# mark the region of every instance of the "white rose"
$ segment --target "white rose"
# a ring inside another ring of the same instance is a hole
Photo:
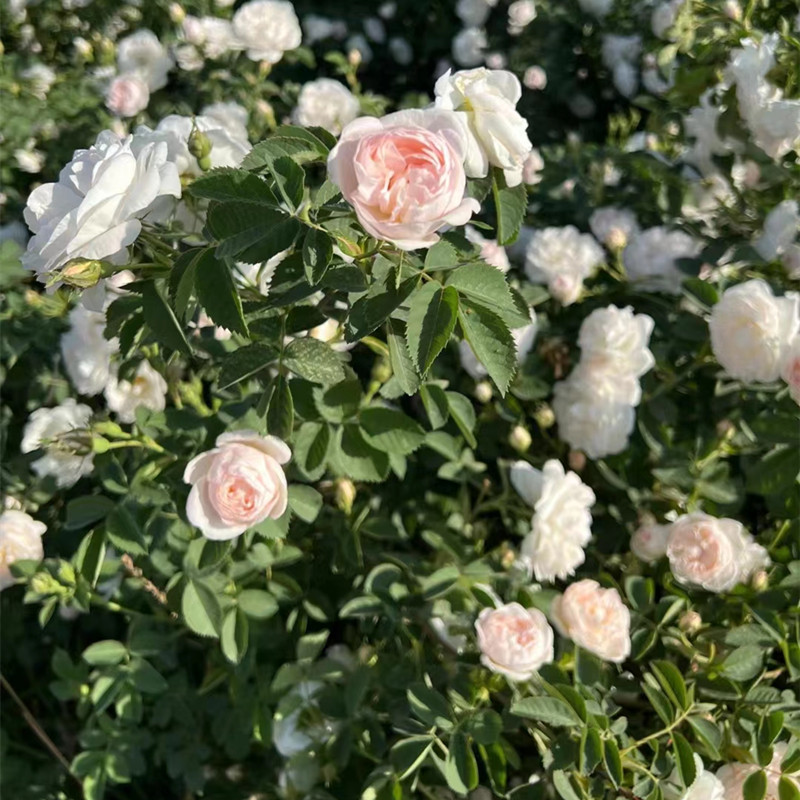
[[[127,261],[127,247],[135,241],[141,230],[141,222],[156,199],[165,195],[181,196],[181,185],[175,165],[168,160],[168,149],[165,143],[143,141],[135,135],[122,139],[105,130],[90,149],[76,151],[72,161],[62,169],[57,183],[41,184],[29,196],[23,217],[34,234],[22,259],[23,266],[36,272],[44,283],[47,279],[45,274],[74,258],[103,259],[119,264]]]
[[[769,558],[765,549],[756,543],[739,522],[725,518],[719,519],[697,512],[679,518],[670,525],[666,553],[672,573],[679,583],[700,588],[717,593],[728,591],[738,584],[747,580],[756,570],[769,564]]]
[[[204,107],[200,113],[206,120],[218,122],[221,127],[229,133],[232,139],[242,142],[244,147],[249,145],[247,126],[249,115],[248,110],[236,102],[219,102]]]
[[[635,409],[630,404],[606,399],[596,393],[593,386],[581,380],[580,373],[576,370],[568,379],[555,384],[552,407],[558,423],[559,437],[574,449],[583,451],[588,457],[596,459],[622,452],[626,447],[635,423]]]
[[[167,391],[167,384],[163,377],[146,361],[142,361],[137,369],[135,376],[132,381],[121,380],[115,375],[111,376],[105,390],[105,397],[109,410],[117,414],[119,421],[125,423],[133,423],[136,418],[136,410],[141,407],[156,411],[163,411],[166,406],[165,396]]]
[[[775,297],[769,285],[757,278],[726,290],[719,302],[714,305],[709,322],[712,350],[717,360],[730,376],[748,382],[772,382],[779,378],[789,344],[800,329],[800,296],[792,292],[784,297]]]
[[[141,29],[120,40],[117,45],[117,59],[118,69],[121,74],[136,75],[144,81],[152,92],[164,87],[168,79],[168,73],[173,66],[173,62],[166,50],[159,40],[155,33],[147,29]]]
[[[484,62],[484,51],[488,43],[485,30],[475,27],[463,28],[453,39],[451,49],[453,60],[459,65],[465,67],[473,67]]]
[[[781,261],[789,277],[794,280],[800,280],[800,244],[792,244],[787,247],[781,257]]]
[[[654,563],[666,555],[667,542],[670,526],[653,523],[641,525],[631,537],[630,546],[632,553],[639,559],[648,563]]]
[[[487,608],[482,610],[475,624],[482,663],[492,671],[504,675],[512,681],[526,681],[543,665],[553,660],[553,631],[542,612],[536,609],[527,609],[516,602],[495,609]]]
[[[791,200],[786,200],[774,207],[767,215],[764,221],[763,233],[754,243],[754,249],[766,260],[772,260],[783,253],[794,241],[800,228],[800,214],[797,201]]]
[[[237,431],[221,434],[217,439],[215,448],[192,459],[184,471],[184,481],[192,485],[186,508],[187,517],[208,539],[225,540],[241,535],[244,531],[268,518],[277,519],[286,511],[288,500],[288,487],[282,465],[290,460],[291,452],[286,444],[274,436],[262,436],[254,431]]]
[[[613,70],[622,63],[632,65],[637,63],[642,49],[642,41],[640,36],[636,35],[625,36],[612,34],[607,34],[602,37],[601,54],[603,62],[607,68]]]
[[[458,0],[455,9],[456,14],[465,27],[481,27],[487,19],[491,10],[491,6],[484,0]]]
[[[543,90],[547,85],[547,73],[542,67],[535,65],[527,68],[524,73],[522,82],[525,87],[531,90]],[[523,165],[523,182],[530,183],[525,177],[525,165]]]
[[[41,448],[45,451],[43,456],[35,461],[31,466],[34,472],[42,477],[53,476],[58,487],[65,488],[74,485],[81,477],[90,473],[93,467],[93,455],[89,453],[85,455],[77,454],[65,441],[56,441],[50,444],[44,444],[49,440],[53,440],[72,431],[88,428],[92,412],[88,406],[79,404],[72,398],[68,398],[55,408],[41,408],[34,411],[30,416],[24,428],[20,452],[28,453]]]
[[[688,275],[677,266],[677,259],[696,257],[702,248],[701,243],[682,231],[673,231],[661,225],[634,235],[623,252],[623,264],[630,280],[651,291],[662,291],[679,295],[683,281]]]
[[[265,61],[272,65],[279,62],[286,51],[293,50],[300,46],[302,39],[302,31],[292,3],[287,0],[251,0],[238,8],[233,18],[233,29],[236,36],[242,43],[247,52],[247,56],[254,61]]]
[[[724,788],[724,800],[743,800],[743,784],[750,775],[758,770],[757,765],[735,762],[723,766],[715,773]],[[779,742],[773,746],[773,756],[771,762],[764,770],[767,777],[767,790],[763,800],[780,800],[779,785],[782,774],[798,789],[800,789],[800,781],[797,777],[798,773],[786,774],[781,773],[781,764],[788,749],[787,743]],[[702,800],[698,796],[697,800]]]
[[[689,787],[683,788],[676,770],[672,773],[668,781],[664,782],[664,794],[665,800],[730,800],[721,781],[712,772],[705,770],[702,758],[695,753],[694,758],[696,769],[696,778]]]
[[[39,150],[31,148],[19,148],[14,150],[14,155],[18,168],[22,171],[31,174],[38,174],[44,166],[45,156],[43,152]]]
[[[607,15],[611,10],[614,4],[614,0],[579,0],[579,5],[583,11],[601,19]]]
[[[214,17],[204,16],[199,21],[200,42],[192,42],[200,45],[203,53],[209,59],[217,59],[229,52],[235,52],[242,49],[242,44],[238,38],[230,21]]]
[[[633,211],[616,207],[603,207],[595,210],[590,217],[589,225],[593,235],[610,249],[622,249],[633,236],[640,230],[636,216]]]
[[[298,98],[298,102],[293,114],[293,121],[302,126],[315,126],[324,128],[335,135],[340,134],[344,126],[351,122],[359,115],[360,107],[358,99],[340,82],[327,78],[320,78],[304,85]]]
[[[308,14],[303,19],[302,26],[306,44],[310,46],[315,43],[329,38],[342,39],[347,35],[347,26],[343,21],[330,19],[316,14]]]
[[[0,591],[13,585],[17,581],[11,573],[10,565],[19,560],[41,560],[43,556],[42,536],[47,529],[45,524],[34,519],[26,513],[20,510],[5,510],[0,515]]]
[[[630,632],[630,611],[623,603],[617,590],[613,588],[603,589],[595,580],[581,580],[570,585],[563,594],[554,599],[551,608],[551,617],[558,631],[584,649],[607,661],[620,664],[629,656],[631,647]]]
[[[536,18],[537,14],[533,0],[514,0],[508,8],[508,15],[509,25],[515,29],[521,30],[531,23]]]
[[[545,165],[538,149],[534,148],[526,158],[523,164],[523,170],[522,174],[523,182],[528,185],[536,185],[540,183],[542,179],[541,172]]]
[[[205,62],[201,53],[191,44],[177,46],[174,51],[177,62],[180,69],[188,72],[201,70]]]
[[[527,504],[534,509],[530,532],[523,541],[520,554],[530,566],[537,580],[550,582],[570,576],[585,559],[584,549],[591,538],[591,507],[595,501],[595,495],[574,472],[566,472],[559,461],[552,459],[545,463],[541,471],[522,461],[514,462],[509,476],[513,486]]]
[[[515,108],[521,96],[521,85],[516,76],[507,71],[479,68],[457,72],[451,75],[449,71],[440,77],[435,84],[435,107],[456,112],[467,134],[468,142],[465,169],[468,177],[485,177],[491,165],[503,169],[508,186],[521,184],[524,161],[533,148],[527,134],[528,123]]]
[[[684,0],[669,0],[666,2],[662,2],[654,8],[651,18],[651,28],[654,35],[662,39],[673,38],[668,35],[675,22]]]
[[[108,383],[110,374],[111,357],[118,349],[118,339],[107,340],[104,335],[106,322],[104,314],[89,310],[81,304],[71,310],[69,317],[70,329],[61,336],[60,346],[65,368],[74,387],[81,395],[92,396],[101,393]]]
[[[44,100],[57,77],[56,72],[50,67],[44,64],[38,63],[27,68],[20,73],[20,78],[30,84],[29,89],[39,100]]]
[[[572,224],[564,227],[551,227],[535,231],[528,244],[525,253],[525,272],[532,282],[546,284],[551,294],[565,306],[577,301],[583,286],[583,280],[591,276],[597,267],[604,259],[603,250],[591,235],[581,233]]]
[[[509,260],[505,249],[494,240],[487,239],[475,228],[469,225],[464,228],[464,234],[471,243],[477,245],[480,249],[481,258],[488,264],[498,269],[503,273],[507,273],[510,267]]]
[[[150,93],[147,85],[138,75],[120,75],[114,79],[110,85],[106,95],[106,106],[113,113],[122,117],[132,117],[145,109],[149,102]]]
[[[700,104],[692,109],[682,122],[686,136],[695,140],[690,152],[685,156],[686,160],[698,166],[704,174],[713,174],[716,169],[712,159],[713,155],[726,155],[736,146],[726,138],[721,138],[717,131],[718,121],[724,109],[711,103],[715,95],[712,90],[708,90],[700,96]]]
[[[800,404],[800,336],[795,336],[787,347],[781,370],[781,378],[787,383],[791,396],[796,403]]]

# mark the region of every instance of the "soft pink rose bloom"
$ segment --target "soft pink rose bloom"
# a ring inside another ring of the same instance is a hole
[[[570,585],[563,594],[554,600],[551,609],[551,617],[559,633],[572,640],[581,647],[607,661],[621,663],[629,656],[631,647],[630,632],[630,611],[623,603],[616,589],[604,589],[596,581],[584,579]]]
[[[144,80],[135,75],[120,75],[114,79],[110,85],[106,95],[106,106],[113,113],[123,117],[130,117],[134,116],[146,108],[149,102],[150,92],[148,87]]]
[[[725,792],[725,800],[743,800],[743,784],[750,775],[758,770],[757,765],[735,762],[723,766],[717,771],[716,776],[724,786]],[[767,789],[764,800],[779,800],[779,783],[781,776],[781,763],[785,756],[788,746],[784,741],[774,745],[772,762],[765,768],[767,779]],[[788,774],[783,775],[800,790],[800,782],[797,778],[798,773],[794,773],[794,777]]]
[[[670,528],[668,525],[661,525],[654,523],[641,525],[634,533],[631,538],[630,545],[631,550],[637,558],[648,563],[652,563],[666,556],[667,540]]]
[[[769,558],[764,548],[756,543],[739,522],[732,519],[718,519],[700,512],[682,516],[670,526],[666,552],[673,575],[679,583],[702,588],[712,592],[724,592],[745,581],[757,570],[769,564]]]
[[[528,680],[541,666],[553,660],[554,654],[553,648],[554,634],[543,613],[536,609],[527,609],[517,603],[511,603],[495,609],[487,608],[481,612],[475,624],[482,663],[493,672],[502,674],[514,681]]]
[[[14,509],[7,509],[0,514],[0,591],[13,585],[16,581],[10,570],[10,565],[19,560],[41,560],[43,556],[43,548],[41,538],[46,530],[46,525],[34,519],[23,511]]]
[[[800,404],[800,335],[789,344],[783,365],[781,371],[781,377],[788,385],[791,396],[796,403]]]
[[[246,530],[268,518],[278,519],[287,509],[288,491],[286,478],[282,467],[291,457],[291,451],[284,442],[273,436],[262,436],[254,431],[245,430],[222,434],[217,439],[215,448],[192,459],[184,471],[184,481],[192,485],[186,508],[188,518],[208,539],[227,540],[240,535]]]
[[[344,197],[354,208],[361,224],[370,235],[393,243],[404,251],[430,247],[440,239],[436,232],[445,225],[462,226],[481,208],[477,200],[465,197],[466,179],[463,165],[466,148],[465,135],[454,113],[435,109],[397,111],[382,118],[361,117],[346,125],[328,160],[330,178],[341,190]]]

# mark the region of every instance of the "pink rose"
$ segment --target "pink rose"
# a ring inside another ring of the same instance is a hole
[[[724,800],[743,800],[743,784],[750,775],[758,770],[757,765],[735,762],[724,765],[717,771],[716,776],[725,788]],[[781,763],[787,752],[788,746],[784,741],[774,745],[772,762],[764,768],[767,778],[767,789],[764,800],[779,800],[779,784],[781,776]],[[797,773],[783,775],[800,790],[800,782],[797,778]]]
[[[635,531],[631,538],[630,545],[631,550],[638,559],[648,563],[653,563],[664,557],[666,551],[669,526],[657,524],[653,521],[642,525]]]
[[[13,585],[16,581],[10,570],[10,565],[19,560],[41,560],[43,556],[42,536],[46,530],[46,525],[34,519],[23,511],[14,509],[7,509],[0,514],[0,591]]]
[[[795,400],[796,403],[800,404],[800,336],[798,336],[787,346],[787,353],[781,371],[781,377],[788,385],[791,397]]]
[[[764,548],[757,544],[740,523],[732,519],[718,519],[702,513],[693,513],[679,518],[670,526],[666,552],[673,575],[679,583],[702,588],[712,592],[724,592],[745,581],[757,570],[769,564],[769,558]]]
[[[604,589],[596,581],[584,579],[570,585],[563,594],[554,600],[551,609],[551,616],[559,633],[572,640],[581,647],[607,661],[621,663],[629,656],[631,647],[630,632],[630,613],[615,588]]]
[[[220,435],[217,439],[215,448],[192,459],[184,471],[184,481],[192,485],[186,509],[188,519],[209,539],[226,540],[240,535],[246,530],[268,518],[275,519],[283,515],[287,507],[288,489],[285,475],[281,465],[287,463],[291,457],[291,451],[285,443],[273,436],[262,436],[254,431],[237,431]]]
[[[393,243],[403,251],[430,247],[440,239],[435,232],[446,225],[463,226],[481,207],[475,199],[465,198],[466,178],[463,164],[466,151],[465,135],[454,113],[435,109],[399,111],[381,118],[361,117],[346,125],[338,143],[330,153],[328,161],[330,179],[340,188],[345,199],[352,205],[361,224],[370,235]]]
[[[517,603],[511,603],[496,609],[487,608],[481,612],[475,624],[482,663],[494,672],[502,674],[514,681],[528,680],[543,664],[552,661],[554,654],[553,648],[554,634],[544,615],[538,609],[527,609]]]
[[[122,75],[115,78],[110,85],[106,95],[106,106],[113,113],[121,117],[130,117],[134,116],[146,108],[149,102],[150,93],[147,83],[137,76],[133,75]]]

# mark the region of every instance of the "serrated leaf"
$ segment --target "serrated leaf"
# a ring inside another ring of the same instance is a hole
[[[302,255],[307,281],[315,287],[322,279],[333,257],[333,247],[331,238],[326,232],[311,227],[303,240]]]
[[[697,767],[694,758],[694,753],[691,746],[682,734],[676,732],[672,733],[673,748],[675,752],[677,770],[683,785],[687,788],[693,784],[697,775]]]
[[[357,481],[374,482],[385,480],[389,470],[389,459],[386,453],[371,446],[364,438],[358,426],[351,424],[345,424],[338,432],[334,440],[331,451],[330,462],[333,468],[345,476]]]
[[[266,182],[253,173],[243,169],[225,167],[213,169],[194,179],[188,188],[190,193],[196,197],[219,201],[230,201],[252,203],[257,205],[277,207],[278,203],[277,198]]]
[[[224,390],[235,384],[253,377],[265,369],[277,359],[278,353],[274,348],[260,343],[257,343],[242,347],[223,357],[218,383],[219,390]]]
[[[447,396],[445,392],[440,386],[433,383],[430,383],[421,385],[420,393],[426,412],[432,428],[436,430],[444,426],[449,418],[449,408]]]
[[[567,703],[554,697],[546,697],[542,696],[524,698],[511,703],[511,713],[522,717],[536,720],[552,726],[561,727],[573,727],[581,724],[581,720],[572,708]]]
[[[800,788],[796,782],[786,774],[780,777],[778,784],[778,800],[800,800]]]
[[[291,157],[283,156],[269,162],[265,165],[275,184],[278,196],[294,211],[303,201],[305,174],[303,170]]]
[[[147,544],[142,530],[134,516],[124,505],[118,505],[106,518],[105,527],[108,541],[120,551],[134,555],[147,555]]]
[[[427,725],[439,727],[448,730],[452,728],[452,710],[445,697],[422,682],[417,682],[410,685],[406,691],[406,696],[412,713]]]
[[[288,496],[288,504],[294,514],[307,523],[311,523],[316,519],[323,504],[323,500],[322,495],[311,486],[299,484],[294,484],[289,487]]]
[[[521,183],[515,187],[509,188],[506,183],[505,178],[501,170],[495,168],[492,172],[492,190],[497,218],[497,242],[501,245],[507,245],[512,243],[516,240],[527,210],[527,192],[525,186]]]
[[[435,282],[429,282],[421,287],[410,299],[406,333],[410,355],[413,362],[421,375],[425,375],[438,355],[448,342],[455,326],[458,310],[458,292],[452,287],[443,287]]]
[[[179,351],[191,356],[191,348],[187,340],[182,327],[173,311],[159,292],[154,282],[150,281],[142,284],[141,291],[144,319],[147,325],[157,340],[170,349]]]
[[[738,681],[747,681],[757,676],[761,670],[763,664],[764,650],[760,645],[745,645],[734,650],[723,661],[721,669],[723,675],[731,680]]]
[[[310,480],[318,480],[324,473],[330,439],[330,429],[327,424],[316,422],[306,422],[300,427],[295,436],[293,450],[293,461]]]
[[[582,775],[590,775],[602,760],[604,751],[603,744],[597,729],[589,726],[584,728],[581,738],[579,756],[579,768]]]
[[[448,276],[447,285],[458,289],[459,296],[485,308],[502,318],[509,328],[523,327],[530,323],[530,312],[523,300],[512,292],[502,272],[496,268],[484,263],[471,263],[459,267]]]
[[[604,743],[604,761],[608,775],[615,787],[619,787],[622,783],[623,777],[622,763],[619,749],[614,739],[607,739]]]
[[[505,322],[498,316],[484,307],[463,299],[458,308],[458,319],[465,337],[476,356],[486,369],[503,397],[517,370],[516,344]]]
[[[242,161],[241,168],[247,170],[260,170],[281,157],[288,156],[298,163],[303,163],[326,160],[330,149],[320,137],[314,134],[313,130],[292,126],[280,126],[274,133],[261,142],[255,145]]]
[[[294,413],[293,398],[286,379],[283,375],[279,375],[275,379],[269,392],[269,398],[267,404],[266,418],[267,432],[285,440],[291,439],[294,421]]]
[[[249,617],[255,619],[262,620],[270,618],[276,614],[278,610],[278,605],[277,601],[273,595],[266,591],[257,589],[244,589],[237,597],[237,602],[240,609]]]
[[[417,373],[405,343],[405,330],[401,322],[390,320],[388,324],[387,337],[387,342],[389,350],[390,362],[394,376],[397,380],[401,388],[406,395],[413,395],[418,391],[420,384],[420,379]]]
[[[476,425],[476,417],[474,408],[471,401],[465,396],[455,392],[446,391],[445,395],[447,399],[449,412],[468,444],[473,448],[477,447],[477,442],[474,433]]]
[[[420,447],[424,440],[424,431],[414,420],[399,411],[382,407],[373,406],[364,409],[360,412],[359,419],[364,437],[369,444],[379,450],[389,453],[397,453],[401,455],[408,455]]]
[[[670,662],[661,660],[652,662],[651,666],[658,681],[669,698],[676,706],[680,710],[688,709],[688,699],[686,685],[682,675],[675,665]]]
[[[285,349],[283,363],[290,370],[301,377],[314,383],[325,385],[337,384],[345,379],[346,374],[342,360],[328,344],[312,337],[304,337],[293,340]]]
[[[702,717],[691,716],[686,719],[694,731],[696,736],[707,749],[712,760],[721,760],[720,749],[722,742],[722,733],[718,726],[709,720]]]
[[[418,283],[418,275],[403,280],[397,288],[396,282],[397,270],[393,267],[383,281],[375,281],[369,288],[366,294],[355,302],[352,307],[347,321],[346,338],[348,342],[358,341],[371,333],[388,318],[397,307],[406,300]]]
[[[204,582],[187,581],[182,597],[181,606],[184,619],[188,627],[197,634],[207,637],[218,637],[221,623],[222,614],[218,599],[212,590]]]
[[[181,254],[175,261],[169,276],[169,292],[171,304],[178,319],[184,322],[189,308],[189,304],[195,283],[195,266],[198,256],[203,252],[203,248],[195,248]]]
[[[553,784],[559,796],[564,800],[582,800],[581,795],[575,788],[569,775],[564,770],[555,770],[553,773]]]
[[[232,664],[239,664],[247,651],[249,636],[249,627],[248,618],[241,609],[234,607],[228,611],[223,621],[220,638],[220,643],[223,654]]]
[[[196,259],[195,286],[199,301],[215,324],[228,330],[247,336],[248,330],[243,314],[241,302],[229,266],[217,258],[213,250],[207,249]]]

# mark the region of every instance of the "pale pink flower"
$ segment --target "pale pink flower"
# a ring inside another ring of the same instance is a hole
[[[517,603],[511,603],[495,609],[487,608],[481,612],[475,624],[482,662],[486,667],[515,681],[526,681],[544,664],[552,661],[554,654],[553,648],[554,634],[543,613],[536,609],[527,609]]]
[[[0,591],[13,585],[15,581],[10,569],[11,564],[19,560],[41,560],[43,556],[43,548],[41,538],[47,529],[45,524],[34,519],[22,510],[7,509],[0,514]]]
[[[146,82],[136,75],[120,75],[113,80],[108,89],[106,96],[106,106],[113,113],[121,117],[130,117],[134,116],[146,108],[149,102],[150,92]]]
[[[652,522],[640,526],[631,537],[630,546],[632,552],[640,560],[650,563],[657,561],[666,555],[667,539],[670,526],[657,524]]]
[[[431,247],[440,239],[436,232],[445,225],[463,226],[481,208],[477,200],[465,197],[466,179],[463,164],[466,147],[465,135],[453,113],[435,109],[398,111],[382,118],[361,117],[346,125],[328,160],[330,178],[341,190],[345,198],[354,208],[360,222],[367,232],[379,239],[391,242],[403,250]]]
[[[750,775],[758,770],[757,765],[734,762],[723,766],[717,771],[716,776],[723,785],[725,790],[725,800],[743,800],[743,784]],[[767,778],[767,789],[764,800],[779,800],[779,784],[781,776],[781,763],[787,753],[788,745],[784,742],[778,742],[773,749],[773,757],[769,765],[764,768]],[[798,773],[783,775],[800,790],[800,782],[797,778]]]
[[[208,539],[227,540],[240,535],[246,530],[268,518],[276,519],[284,514],[288,501],[288,486],[282,466],[291,459],[291,451],[283,441],[273,436],[262,436],[254,431],[246,430],[222,434],[217,439],[215,448],[192,459],[184,471],[184,481],[193,485],[186,506],[187,517]]]
[[[781,377],[788,385],[791,397],[795,400],[796,403],[800,404],[800,336],[796,336],[787,347],[787,351],[781,371]]]

